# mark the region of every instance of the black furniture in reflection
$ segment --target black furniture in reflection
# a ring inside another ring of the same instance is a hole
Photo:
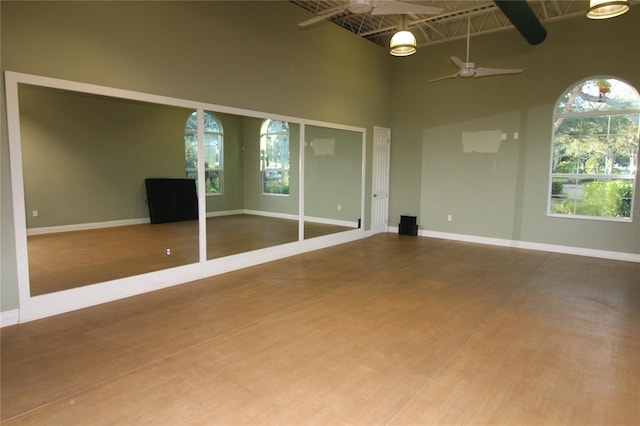
[[[194,220],[198,219],[198,205],[196,185],[194,179],[160,178],[146,178],[145,183],[151,224],[190,220]]]

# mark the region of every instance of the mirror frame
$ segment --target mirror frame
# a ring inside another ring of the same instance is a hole
[[[19,322],[24,322],[83,308],[204,278],[322,248],[360,239],[371,235],[371,231],[365,231],[366,128],[358,127],[244,109],[97,85],[9,71],[4,71],[13,212],[19,300]],[[204,138],[203,111],[219,112],[263,119],[277,119],[300,124],[299,146],[299,172],[298,241],[281,245],[215,259],[207,260],[206,249],[206,204],[205,185],[198,185],[199,237],[199,261],[192,264],[136,275],[47,294],[32,296],[30,290],[26,219],[19,104],[19,84],[24,84],[149,103],[193,109],[198,112],[198,180],[204,181]],[[305,127],[308,125],[358,132],[362,134],[362,151],[360,204],[361,228],[304,240],[304,159]]]

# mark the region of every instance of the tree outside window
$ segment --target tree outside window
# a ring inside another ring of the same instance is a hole
[[[289,195],[289,170],[290,166],[289,155],[289,122],[269,119],[264,121],[261,127],[260,144],[260,167],[262,179],[262,192],[265,194],[270,194]]]
[[[633,217],[634,189],[637,172],[640,111],[640,97],[633,87],[615,78],[601,78],[582,81],[562,95],[556,107],[553,126],[554,130],[552,153],[550,194],[548,211],[550,215],[568,216],[586,218],[630,221]]]
[[[205,183],[206,187],[205,191],[207,195],[222,194],[223,184],[223,177],[222,173],[223,167],[223,132],[221,123],[210,113],[204,112],[204,131]],[[193,112],[186,121],[185,128],[185,163],[186,177],[197,180],[198,174],[197,169],[197,162],[198,158],[197,151],[198,147],[197,138],[198,129],[197,124],[197,112]]]

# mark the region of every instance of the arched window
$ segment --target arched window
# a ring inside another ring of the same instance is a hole
[[[557,103],[553,119],[553,139],[551,157],[551,171],[548,214],[555,216],[567,216],[584,218],[629,221],[633,220],[633,203],[638,157],[640,108],[640,97],[637,90],[628,84],[615,78],[606,77],[584,80],[564,93]]]
[[[289,127],[288,122],[276,120],[266,119],[261,126],[260,145],[260,167],[262,178],[262,186],[264,194],[272,194],[289,195],[289,169],[290,165],[289,156]]]
[[[223,131],[221,123],[211,114],[205,111],[204,116],[204,146],[206,194],[222,194],[223,186]],[[197,179],[197,161],[198,157],[197,152],[197,135],[198,131],[197,124],[197,112],[193,112],[186,121],[185,128],[185,161],[186,177],[189,178]]]

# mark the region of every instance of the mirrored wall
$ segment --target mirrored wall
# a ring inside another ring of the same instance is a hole
[[[362,224],[363,200],[364,129],[315,122],[212,105],[18,74],[7,80],[17,86],[7,91],[14,201],[22,205],[16,221],[16,236],[24,236],[24,254],[17,242],[18,258],[26,259],[27,267],[22,269],[21,283],[28,283],[31,297],[207,262],[359,229]],[[148,178],[194,179],[195,219],[150,223],[149,199],[145,183]]]
[[[311,238],[361,227],[362,197],[362,161],[363,155],[362,136],[360,132],[313,125],[306,125],[305,130],[304,155],[304,238]]]
[[[32,296],[198,262],[198,231],[197,220],[150,225],[145,182],[147,178],[181,178],[185,177],[184,124],[192,111],[184,108],[30,85],[20,84],[19,89],[20,122],[30,282]]]

